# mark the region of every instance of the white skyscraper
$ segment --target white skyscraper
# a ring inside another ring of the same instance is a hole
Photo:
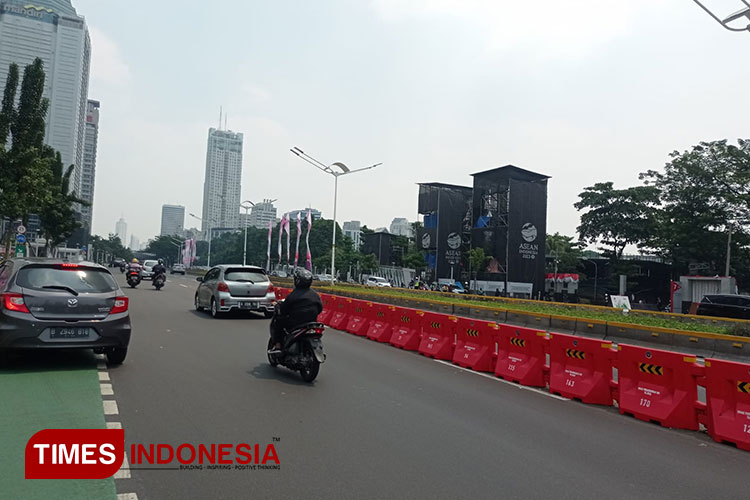
[[[127,241],[126,239],[127,235],[127,224],[123,217],[116,223],[115,233],[119,238],[123,246],[125,246]]]
[[[277,210],[273,203],[274,200],[264,199],[262,203],[258,203],[253,206],[247,218],[247,225],[262,229],[268,228],[269,221],[273,224],[276,220]]]
[[[140,242],[138,238],[134,235],[131,235],[129,248],[134,251],[136,251],[140,250]]]
[[[82,168],[81,185],[79,196],[91,204],[93,201],[95,182],[96,161],[98,136],[99,110],[100,105],[99,101],[88,100],[85,127],[85,136]],[[86,233],[90,234],[93,206],[81,207],[82,220]]]
[[[49,99],[49,108],[47,113],[45,142],[61,153],[64,165],[75,164],[70,189],[81,194],[84,144],[84,126],[87,106],[90,54],[90,38],[84,18],[79,16],[69,0],[35,0],[31,2],[13,1],[0,3],[0,82],[4,87],[10,62],[18,64],[20,72],[37,57],[43,60],[46,76],[43,96]]]
[[[347,236],[352,239],[355,252],[358,251],[361,245],[361,225],[360,221],[348,221],[343,223],[343,227],[342,230],[345,236]]]
[[[180,205],[170,205],[166,204],[162,206],[161,223],[161,227],[160,236],[172,236],[177,235],[182,236],[184,231],[184,227],[185,207]]]
[[[243,134],[230,131],[211,128],[208,136],[202,218],[202,232],[208,236],[208,228],[230,228],[235,229],[240,227],[239,218],[240,213]]]
[[[390,233],[396,235],[405,236],[410,238],[414,236],[412,224],[405,218],[394,218],[390,226]]]

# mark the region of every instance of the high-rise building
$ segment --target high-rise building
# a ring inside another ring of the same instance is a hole
[[[361,225],[360,221],[348,221],[343,223],[343,232],[344,236],[347,236],[352,239],[355,252],[359,250],[361,243]]]
[[[184,230],[185,207],[180,205],[173,205],[165,204],[162,207],[160,236],[165,236],[182,235]]]
[[[208,136],[204,189],[202,219],[202,232],[207,235],[209,227],[220,229],[235,229],[240,227],[239,219],[243,139],[243,134],[230,131],[210,128]]]
[[[123,216],[116,224],[115,233],[119,238],[123,246],[125,246],[127,241],[126,236],[127,238],[127,224]]]
[[[131,235],[129,248],[133,251],[137,251],[140,250],[140,243],[139,239],[135,235]]]
[[[8,2],[0,2],[0,82],[6,83],[10,63],[18,64],[20,72],[37,57],[43,61],[46,75],[43,96],[50,100],[46,120],[45,143],[61,153],[63,165],[75,165],[70,185],[71,192],[81,193],[83,177],[84,134],[89,79],[90,47],[89,33],[84,18],[79,16],[69,0],[34,0],[32,4],[12,0]]]
[[[269,221],[273,224],[276,220],[277,210],[273,203],[274,200],[264,199],[262,203],[258,203],[253,206],[246,219],[246,225],[262,229],[268,228]],[[245,227],[244,223],[241,227]]]
[[[394,235],[405,236],[411,238],[414,236],[412,223],[405,218],[394,218],[391,223],[389,232]]]
[[[85,234],[89,235],[92,221],[92,206],[94,194],[97,151],[99,114],[100,102],[93,100],[88,100],[86,116],[83,158],[81,181],[81,185],[79,197],[89,202],[89,206],[81,206],[81,216],[82,226]]]
[[[311,217],[313,221],[321,219],[322,215],[321,211],[309,207],[302,210],[294,210],[288,213],[291,220],[296,220],[297,214],[298,212],[303,220],[305,220],[307,216],[307,212],[310,211],[311,213]]]

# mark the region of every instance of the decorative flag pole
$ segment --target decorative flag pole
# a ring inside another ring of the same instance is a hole
[[[307,249],[306,258],[306,268],[311,271],[312,271],[311,253],[310,248],[309,241],[309,237],[312,223],[311,212],[309,209],[307,214],[306,219],[308,226],[306,236],[306,251]]]
[[[287,237],[286,240],[286,244],[287,264],[289,266],[291,266],[290,249],[290,225],[291,217],[287,214],[286,218],[285,227]]]
[[[300,212],[297,212],[297,225],[296,246],[294,264],[295,269],[297,267],[299,258],[299,248],[301,233],[301,216]]]
[[[284,222],[286,215],[284,215],[281,220],[280,225],[279,233],[278,246],[278,263],[279,267],[281,267],[282,259],[282,238],[283,232]]]
[[[273,221],[269,220],[268,227],[268,235],[267,254],[267,258],[266,271],[270,273],[270,263],[271,249],[272,231]]]

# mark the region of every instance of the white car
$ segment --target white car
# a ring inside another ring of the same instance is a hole
[[[366,284],[367,286],[382,287],[392,287],[389,281],[381,277],[371,276],[367,278]]]

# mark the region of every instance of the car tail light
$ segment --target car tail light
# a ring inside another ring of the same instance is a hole
[[[11,293],[2,294],[3,306],[6,310],[26,313],[30,313],[30,312],[24,302],[23,295],[19,294]]]
[[[267,294],[270,293],[274,293],[275,289],[272,283],[269,283],[267,290]]]
[[[128,297],[121,296],[123,297],[116,297],[112,309],[110,310],[110,314],[114,314],[126,312],[128,311],[129,301]]]
[[[217,288],[218,291],[221,292],[229,292],[229,288],[227,284],[224,282],[219,282]]]

